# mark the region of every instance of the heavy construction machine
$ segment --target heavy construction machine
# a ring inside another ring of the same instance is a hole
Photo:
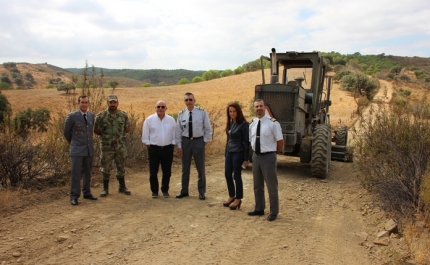
[[[266,114],[276,119],[281,125],[284,143],[282,154],[292,156],[300,156],[300,163],[310,163],[312,175],[322,179],[328,177],[331,160],[352,161],[352,155],[348,153],[347,141],[348,133],[348,128],[342,124],[333,134],[330,123],[329,108],[331,104],[330,95],[332,84],[332,76],[325,76],[328,71],[328,62],[317,52],[302,52],[288,51],[284,53],[277,53],[273,47],[269,57],[261,56],[262,84],[255,86],[255,99],[262,99],[266,106]],[[266,60],[270,60],[270,82],[266,85],[264,70]],[[335,144],[331,145],[333,140]]]

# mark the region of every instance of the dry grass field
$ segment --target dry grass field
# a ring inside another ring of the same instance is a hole
[[[398,264],[398,260],[408,257],[404,242],[399,238],[390,238],[388,247],[372,243],[389,217],[373,203],[370,195],[361,185],[355,176],[354,166],[350,163],[332,162],[330,176],[324,180],[312,179],[309,165],[299,163],[297,158],[278,156],[278,170],[280,205],[280,213],[276,222],[267,222],[265,217],[249,217],[246,213],[254,208],[252,173],[249,167],[243,171],[244,189],[244,200],[240,210],[232,211],[222,206],[222,202],[228,197],[224,176],[224,160],[223,153],[225,141],[224,129],[226,103],[237,100],[242,104],[246,117],[250,120],[249,104],[253,97],[254,86],[261,83],[261,73],[257,71],[195,84],[161,87],[139,88],[119,88],[114,93],[119,96],[120,109],[136,113],[144,117],[153,113],[155,101],[162,99],[167,102],[168,113],[175,113],[184,107],[183,94],[188,91],[194,93],[198,104],[207,109],[216,124],[214,139],[208,146],[206,161],[207,185],[207,200],[199,201],[195,187],[196,174],[192,168],[190,187],[190,197],[176,200],[173,195],[180,190],[180,163],[177,157],[174,163],[171,181],[170,198],[151,199],[147,170],[128,169],[126,177],[127,186],[133,193],[129,197],[115,192],[117,185],[113,180],[111,195],[94,202],[80,200],[77,207],[70,206],[67,187],[49,190],[42,193],[23,193],[18,196],[8,195],[11,200],[19,200],[23,203],[12,204],[0,219],[0,263],[6,264],[248,264]],[[54,110],[66,110],[68,103],[66,94],[53,90],[35,89],[16,91],[3,91],[10,102],[15,113],[26,108],[47,107]],[[342,91],[335,85],[332,91],[332,105],[330,109],[332,125],[336,126],[339,122],[351,126],[355,119],[351,116],[356,104],[348,93]],[[93,183],[92,192],[97,196],[101,190],[100,183]]]

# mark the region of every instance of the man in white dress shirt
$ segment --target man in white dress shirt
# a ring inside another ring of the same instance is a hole
[[[277,160],[276,153],[281,152],[284,144],[282,130],[280,124],[275,119],[265,115],[266,107],[263,100],[257,98],[254,103],[254,109],[257,117],[254,118],[249,128],[249,137],[252,148],[254,151],[252,159],[252,166],[254,186],[255,206],[253,211],[248,212],[248,215],[253,216],[259,216],[264,215],[265,203],[265,199],[264,184],[266,184],[268,190],[270,205],[270,212],[267,218],[268,221],[273,221],[276,219],[279,212],[278,185],[278,181],[276,172]]]
[[[169,197],[169,186],[171,174],[171,170],[173,159],[173,154],[175,142],[175,132],[176,124],[174,118],[166,114],[167,106],[165,101],[161,100],[155,104],[156,113],[151,115],[145,119],[143,126],[142,141],[148,148],[148,152],[150,175],[149,180],[152,193],[152,198],[157,198],[159,190],[158,173],[160,163],[161,165],[162,172],[161,191],[165,198]]]

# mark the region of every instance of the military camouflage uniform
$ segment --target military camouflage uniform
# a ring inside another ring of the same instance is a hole
[[[125,164],[127,155],[126,144],[126,130],[131,126],[126,112],[119,110],[114,114],[111,114],[108,109],[107,109],[97,114],[95,121],[95,130],[101,130],[101,171],[103,175],[103,180],[107,180],[109,179],[112,162],[114,160],[117,168],[116,177],[118,179],[123,179],[125,174]]]

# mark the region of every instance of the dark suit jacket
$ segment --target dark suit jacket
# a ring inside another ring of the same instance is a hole
[[[93,156],[94,154],[93,138],[94,120],[94,113],[87,111],[87,124],[80,110],[69,113],[65,121],[63,132],[64,136],[70,145],[70,156]]]

